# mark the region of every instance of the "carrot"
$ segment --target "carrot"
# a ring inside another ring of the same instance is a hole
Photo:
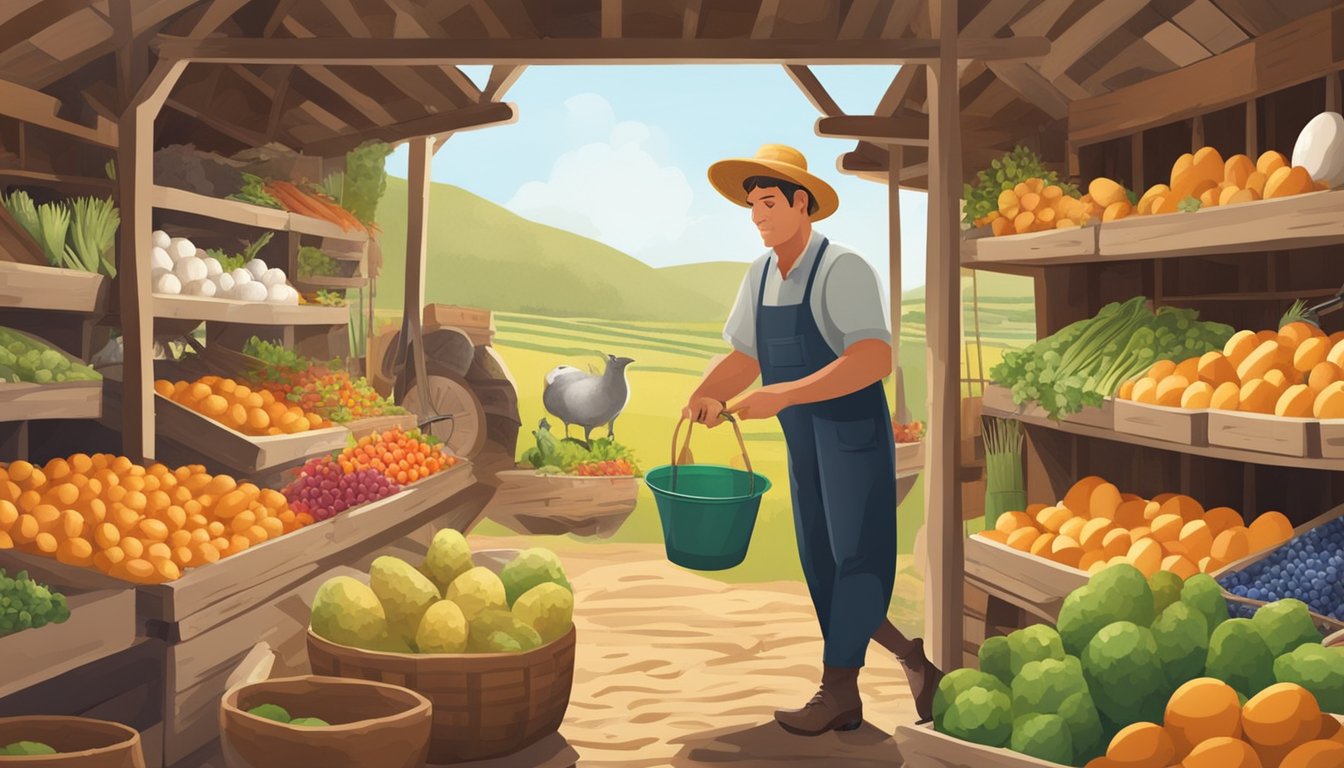
[[[273,182],[269,189],[290,211],[322,219],[327,219],[326,213],[307,201],[301,193],[291,185],[281,182]]]

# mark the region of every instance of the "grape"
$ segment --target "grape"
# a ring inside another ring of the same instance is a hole
[[[1228,574],[1221,578],[1221,584],[1233,594],[1266,602],[1292,597],[1303,601],[1312,611],[1338,620],[1344,617],[1344,557],[1344,518],[1336,518],[1291,540],[1268,556],[1238,572]]]
[[[309,461],[303,466],[298,477],[285,488],[283,492],[294,511],[308,513],[317,521],[327,519],[354,506],[387,497],[401,490],[396,484],[389,481],[377,470],[365,469],[346,474],[338,462],[329,457]]]

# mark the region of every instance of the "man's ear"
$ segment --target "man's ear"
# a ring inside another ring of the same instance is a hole
[[[793,198],[792,205],[794,209],[801,207],[804,212],[806,212],[809,206],[809,202],[808,193],[802,189],[795,191]]]

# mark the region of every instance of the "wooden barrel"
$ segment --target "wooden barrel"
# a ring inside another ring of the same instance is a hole
[[[499,489],[482,515],[520,533],[539,535],[549,535],[570,533],[586,536],[611,537],[636,508],[640,477],[594,477],[571,475],[543,475],[529,468],[498,472]]]
[[[517,752],[559,729],[568,706],[574,674],[576,635],[573,627],[566,635],[541,647],[521,653],[443,654],[407,654],[374,652],[331,643],[309,630],[307,634],[309,658],[314,673],[390,683],[408,688],[427,697],[433,703],[429,761],[437,765],[502,757]]]
[[[53,768],[146,768],[139,732],[134,729],[118,723],[80,717],[52,716],[21,716],[0,718],[0,746],[20,741],[32,741],[47,744],[59,753],[29,760],[0,758],[0,764],[37,765]]]
[[[428,699],[402,687],[376,682],[329,677],[300,676],[255,682],[227,692],[220,703],[219,719],[221,738],[253,768],[289,768],[302,765],[320,765],[326,768],[359,768],[375,765],[391,768],[420,768],[426,762],[431,728],[431,705]],[[280,705],[293,717],[316,717],[330,723],[331,727],[309,727],[286,724],[249,714],[247,710],[262,704]]]

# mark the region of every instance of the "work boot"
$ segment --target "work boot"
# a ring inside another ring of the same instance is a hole
[[[911,650],[904,655],[897,656],[904,669],[919,719],[917,724],[923,724],[932,721],[932,705],[935,693],[944,674],[931,663],[924,653],[924,644],[920,637],[911,641]]]
[[[862,722],[862,705],[857,686],[859,668],[841,668],[825,666],[820,688],[810,701],[800,709],[775,711],[775,719],[785,730],[799,735],[816,736],[831,730],[848,731],[857,729]]]

